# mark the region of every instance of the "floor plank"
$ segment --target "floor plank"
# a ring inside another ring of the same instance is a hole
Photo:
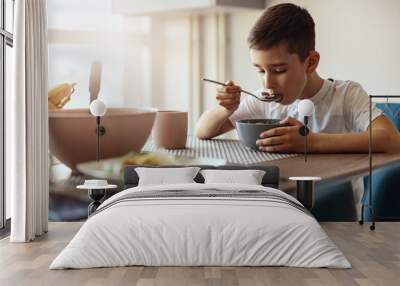
[[[148,286],[177,286],[184,285],[207,286],[225,285],[236,286],[293,285],[359,285],[363,286],[376,285],[399,285],[397,279],[400,272],[400,222],[387,222],[377,223],[376,231],[370,231],[368,225],[361,226],[354,222],[344,223],[322,223],[323,227],[330,237],[344,253],[352,264],[353,269],[315,269],[280,267],[145,267],[141,266],[77,270],[64,270],[50,271],[48,267],[57,254],[62,250],[81,226],[81,222],[74,223],[49,223],[49,233],[31,243],[9,243],[8,238],[0,240],[0,285],[4,286],[31,285],[70,285],[125,285]]]

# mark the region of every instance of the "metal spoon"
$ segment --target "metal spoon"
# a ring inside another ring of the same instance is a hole
[[[279,94],[277,95],[272,95],[272,97],[269,93],[265,92],[262,92],[263,97],[260,97],[257,95],[242,89],[239,90],[244,93],[254,97],[259,100],[265,102],[280,101],[282,97],[283,96]],[[203,82],[204,81],[210,82],[215,84],[224,86],[228,86],[227,84],[213,80],[205,78],[202,78]]]

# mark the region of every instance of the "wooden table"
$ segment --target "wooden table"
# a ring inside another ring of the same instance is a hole
[[[369,170],[369,161],[367,153],[358,153],[356,154],[309,154],[307,163],[305,163],[303,155],[289,158],[270,161],[260,162],[252,165],[277,165],[280,169],[280,189],[287,192],[293,192],[296,188],[296,182],[289,180],[289,177],[308,176],[315,176],[323,178],[316,184],[323,184],[335,181],[336,182],[345,181],[360,176],[367,175]],[[176,164],[185,165],[214,165],[227,164],[234,165],[221,159],[209,157],[187,157],[180,155],[179,156],[171,155]],[[400,153],[393,154],[373,153],[373,170],[384,167],[400,165]],[[87,168],[86,173],[82,170],[79,170],[87,175],[110,180],[113,179],[120,179],[119,171],[116,178],[112,178],[108,177],[108,171],[104,171],[104,176],[100,176],[102,170],[96,169],[90,170]],[[120,160],[120,158],[102,160],[102,162]],[[211,154],[217,154],[220,150],[216,150]],[[94,162],[89,162],[86,167]],[[167,163],[170,165],[175,163]]]
[[[304,162],[304,157],[302,156],[280,160],[276,160],[258,164],[277,165],[280,169],[280,175],[281,179],[279,188],[287,192],[291,192],[295,190],[297,184],[293,181],[289,180],[289,177],[294,176],[317,176],[323,179],[316,184],[330,183],[334,181],[337,182],[345,181],[360,176],[368,175],[369,167],[369,163],[368,154],[312,154],[308,156],[307,163]],[[394,154],[375,153],[373,156],[373,170],[385,167],[400,165],[400,153]]]
[[[301,154],[295,157],[255,163],[251,165],[277,165],[280,169],[280,175],[281,179],[279,189],[290,193],[296,190],[296,182],[289,180],[289,177],[296,177],[311,176],[322,177],[321,181],[317,182],[318,185],[333,182],[347,181],[355,177],[367,175],[369,171],[369,160],[368,153],[361,153],[349,154],[340,153],[336,154],[309,154],[307,163],[304,162],[304,156]],[[229,145],[240,141],[217,138],[219,140],[199,140],[191,136],[189,137],[187,147],[197,153],[196,158],[192,158],[191,164],[207,164],[213,165],[216,157],[225,158],[225,160],[217,164],[229,164],[236,165],[240,163],[230,163],[226,161],[236,162],[238,158],[227,158],[237,156],[231,156],[248,150],[241,150],[244,146],[231,146]],[[400,152],[391,154],[373,153],[373,170],[384,167],[400,165]],[[226,149],[232,150],[232,147],[235,151],[228,155]],[[184,158],[185,153],[179,153],[180,155],[176,158]],[[196,161],[203,159],[202,163]],[[207,163],[206,159],[211,161]]]

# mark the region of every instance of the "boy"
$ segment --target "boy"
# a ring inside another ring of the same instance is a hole
[[[369,105],[368,96],[359,84],[351,81],[329,80],[322,79],[316,71],[320,57],[319,53],[315,50],[315,41],[314,22],[307,10],[293,4],[280,4],[267,9],[257,21],[251,30],[248,39],[251,60],[258,71],[262,79],[264,90],[270,94],[278,95],[279,102],[262,102],[250,96],[246,96],[240,100],[240,87],[229,81],[226,87],[219,88],[216,96],[219,106],[214,109],[204,113],[199,120],[196,127],[196,136],[202,139],[214,137],[233,129],[237,120],[255,118],[285,118],[283,122],[288,123],[288,127],[277,128],[261,133],[257,144],[260,150],[270,152],[304,152],[304,138],[299,132],[302,118],[298,113],[297,106],[300,99],[310,99],[315,104],[315,112],[310,121],[309,151],[314,153],[351,152],[368,152]],[[373,145],[373,152],[385,152],[390,151],[399,144],[390,143],[397,140],[397,130],[374,104],[372,111]]]

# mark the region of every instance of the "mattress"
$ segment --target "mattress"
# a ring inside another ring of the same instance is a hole
[[[343,254],[330,239],[312,215],[294,198],[277,189],[255,185],[231,184],[205,184],[192,183],[184,184],[141,186],[125,190],[106,200],[84,224],[75,236],[50,265],[50,269],[112,267],[137,265],[152,266],[277,266],[351,268],[350,264]]]

